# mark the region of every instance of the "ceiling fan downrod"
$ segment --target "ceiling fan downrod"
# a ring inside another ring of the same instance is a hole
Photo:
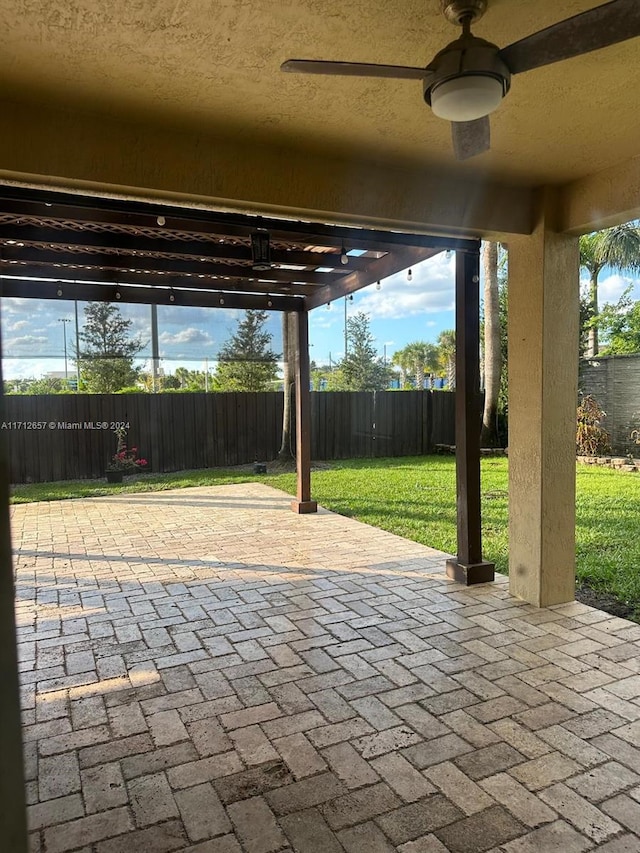
[[[442,11],[448,21],[455,26],[469,26],[479,20],[486,12],[488,0],[441,0]]]

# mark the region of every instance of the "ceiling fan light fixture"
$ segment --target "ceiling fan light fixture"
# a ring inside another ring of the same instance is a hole
[[[453,122],[465,122],[477,120],[490,114],[499,106],[505,93],[504,82],[495,76],[480,74],[468,74],[448,79],[432,87],[430,91],[431,106],[434,114],[438,117]]]

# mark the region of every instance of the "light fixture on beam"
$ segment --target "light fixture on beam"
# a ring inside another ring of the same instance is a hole
[[[342,265],[347,265],[349,262],[349,258],[345,248],[344,239],[342,242],[341,250],[340,261]]]
[[[375,289],[378,291],[382,290],[381,289],[381,283],[379,280],[376,282]]]
[[[252,268],[255,272],[271,270],[272,266],[270,255],[270,237],[268,231],[262,229],[251,233]]]
[[[413,277],[412,269],[410,268],[409,267],[407,274],[407,279],[410,283],[412,281]]]

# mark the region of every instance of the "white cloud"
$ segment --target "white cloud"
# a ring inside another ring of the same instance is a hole
[[[424,313],[434,313],[453,310],[455,301],[454,261],[443,254],[418,264],[412,268],[412,281],[408,280],[406,271],[394,275],[382,280],[380,291],[370,287],[358,301],[358,309],[370,315],[372,319],[399,319]]]
[[[9,356],[14,353],[22,351],[27,352],[32,352],[34,348],[38,348],[48,343],[48,339],[46,336],[30,335],[26,335],[13,338],[8,340],[6,345]]]
[[[635,279],[615,274],[599,281],[598,290],[598,300],[601,305],[608,303],[616,303],[624,291],[631,285],[633,285],[633,289],[630,294],[633,299],[640,299],[640,279]]]
[[[26,320],[19,320],[15,322],[8,324],[7,329],[8,332],[20,331],[24,329],[29,327],[30,323]]]
[[[176,333],[165,331],[159,335],[159,342],[165,346],[188,345],[196,344],[209,345],[214,342],[209,333],[194,327],[190,327],[183,329]]]
[[[337,324],[338,320],[342,323],[344,318],[338,317],[335,311],[327,311],[325,307],[325,311],[319,309],[310,315],[310,329],[327,329],[331,328]]]
[[[26,379],[39,378],[51,371],[59,371],[64,370],[64,360],[50,359],[36,360],[38,359],[12,358],[3,358],[2,366],[3,376],[4,379]]]

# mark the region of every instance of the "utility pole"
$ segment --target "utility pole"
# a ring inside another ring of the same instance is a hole
[[[78,300],[74,300],[75,318],[76,348],[76,393],[80,393],[80,382],[81,378],[80,365],[80,356],[79,333],[78,304]]]
[[[208,389],[209,370],[209,366],[208,364],[209,360],[207,356],[205,359],[205,393],[208,393],[209,387]]]
[[[152,355],[152,373],[153,393],[158,393],[159,389],[159,350],[158,325],[157,304],[151,304],[151,333]]]
[[[63,324],[64,353],[65,373],[65,381],[68,381],[68,372],[67,349],[66,324],[72,321],[68,318],[60,318],[57,320]]]

